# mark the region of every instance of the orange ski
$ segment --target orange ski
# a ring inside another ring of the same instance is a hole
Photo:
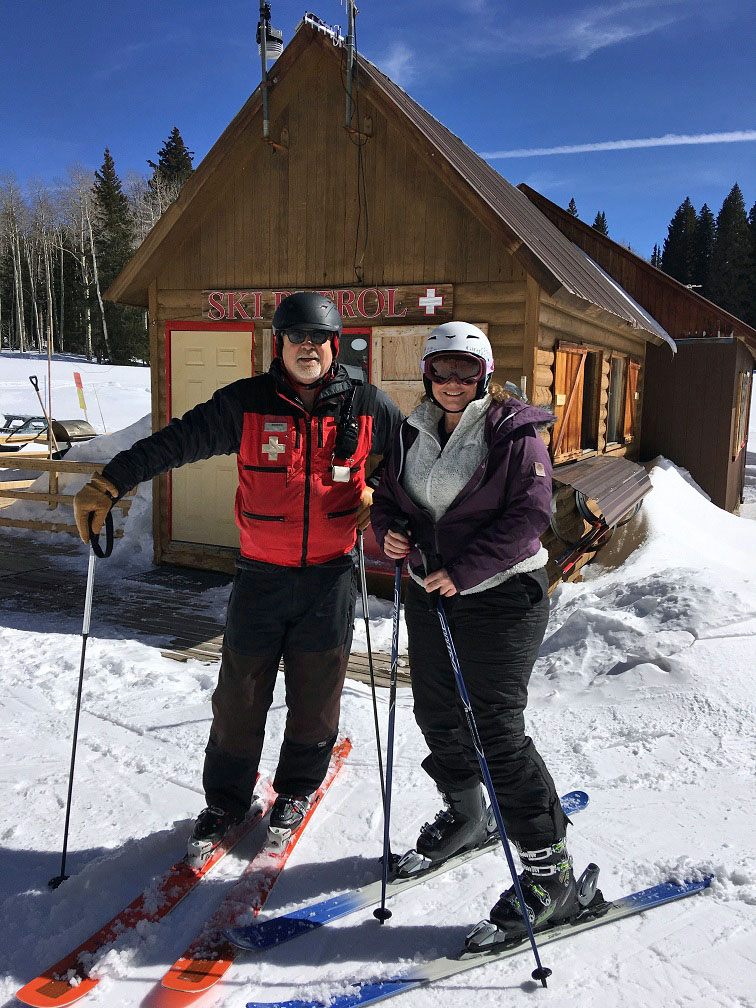
[[[183,860],[175,864],[122,911],[77,948],[19,990],[16,996],[22,1003],[40,1008],[56,1008],[74,1003],[90,992],[99,983],[99,978],[87,975],[95,955],[107,946],[123,939],[124,933],[145,922],[155,922],[166,916],[199,882],[267,813],[275,797],[266,783],[263,796],[243,822],[232,828],[201,868],[192,868]]]
[[[302,822],[282,849],[266,847],[257,854],[216,912],[209,920],[184,954],[164,976],[162,982],[163,986],[183,992],[199,994],[209,989],[223,977],[240,951],[223,936],[223,931],[243,918],[247,919],[259,913],[304,829],[328,788],[339,772],[351,748],[350,739],[343,739],[335,748],[326,778],[314,796]]]

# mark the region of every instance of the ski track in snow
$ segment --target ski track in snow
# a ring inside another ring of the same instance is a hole
[[[591,859],[601,864],[601,887],[609,898],[665,880],[715,875],[707,893],[545,948],[542,959],[554,972],[547,993],[534,986],[529,952],[401,996],[405,1008],[524,1006],[547,997],[560,1008],[754,1008],[756,1004],[756,867],[752,826],[756,795],[756,694],[756,524],[715,509],[685,472],[660,459],[641,516],[615,536],[579,584],[561,585],[553,595],[551,621],[531,682],[527,723],[561,791],[584,787],[591,801],[569,832],[577,871]],[[193,661],[176,664],[145,643],[98,635],[98,627],[113,627],[113,614],[98,612],[96,591],[85,677],[68,860],[69,880],[53,893],[45,884],[59,867],[80,648],[82,598],[69,598],[66,616],[41,615],[0,602],[1,740],[5,806],[0,841],[5,869],[0,879],[0,1008],[15,1006],[14,991],[113,916],[182,854],[192,820],[203,803],[200,777],[217,667]],[[329,996],[350,990],[352,980],[385,978],[429,957],[457,950],[468,927],[484,916],[506,884],[506,864],[501,852],[486,855],[389,903],[395,916],[382,928],[367,910],[263,955],[243,954],[215,992],[192,1002],[203,1008],[242,1008],[246,1001]],[[342,729],[355,745],[344,770],[313,818],[265,908],[273,916],[376,878],[383,830],[369,687],[348,680],[343,695]],[[155,986],[238,876],[256,843],[250,835],[164,921],[127,932],[92,958],[100,983],[84,1003],[111,1008],[170,1005]],[[440,801],[418,766],[426,750],[414,722],[410,691],[399,689],[391,837],[396,851],[413,845],[419,826],[436,813]],[[149,488],[141,488],[107,572],[110,584],[149,565]],[[275,693],[261,770],[273,772],[286,713],[281,683]],[[371,598],[371,638],[376,649],[390,649],[391,603]],[[98,444],[108,457],[148,427],[148,421]],[[109,393],[125,425],[138,419],[131,390],[120,405],[115,383]],[[354,650],[365,650],[364,623],[358,605]],[[378,690],[378,705],[385,742],[388,690]],[[60,560],[65,569],[83,570],[84,554]],[[28,380],[23,372],[13,390],[20,409]],[[756,457],[756,430],[750,430],[749,457]],[[224,592],[212,596],[222,614]]]

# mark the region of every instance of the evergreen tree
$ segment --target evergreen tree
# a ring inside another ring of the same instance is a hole
[[[162,183],[163,185],[177,183],[180,187],[193,172],[192,158],[195,152],[188,151],[177,127],[174,127],[169,136],[158,153],[158,163],[148,160],[148,164],[153,170],[153,178],[154,184]]]
[[[697,220],[695,208],[687,196],[675,213],[668,227],[668,235],[663,244],[661,267],[666,273],[686,285],[693,282],[693,264],[694,260],[693,243]]]
[[[578,217],[578,210],[573,196],[570,200],[567,210],[573,217]]]
[[[748,219],[751,238],[751,259],[750,274],[751,278],[750,289],[750,313],[745,319],[752,327],[756,327],[756,204],[755,202],[749,213]]]
[[[596,213],[596,216],[592,226],[603,235],[607,236],[609,235],[606,217],[604,210]]]
[[[715,218],[708,205],[704,203],[697,217],[692,242],[692,283],[698,285],[697,289],[704,296],[708,296],[708,285],[711,257],[714,245],[716,230]]]
[[[102,168],[95,173],[95,180],[92,190],[96,222],[95,243],[99,287],[103,293],[116,277],[133,253],[135,243],[133,225],[127,198],[123,191],[110,151],[106,147]],[[115,362],[128,363],[134,356],[146,361],[148,354],[148,343],[143,321],[143,314],[136,309],[107,302],[104,309],[112,355]]]
[[[661,262],[662,258],[661,254],[661,250],[658,244],[654,244],[654,245],[650,261],[651,265],[657,268],[661,269]]]
[[[711,257],[708,289],[711,300],[726,310],[744,320],[750,315],[753,282],[752,277],[752,240],[741,190],[736,183],[724,201],[717,218],[716,235]]]

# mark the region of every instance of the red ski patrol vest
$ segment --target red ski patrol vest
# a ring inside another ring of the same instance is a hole
[[[347,463],[348,477],[345,482],[333,480],[334,450],[344,395],[327,396],[328,386],[316,402],[311,415],[299,404],[278,390],[276,396],[281,411],[245,412],[238,461],[239,481],[235,509],[236,519],[241,535],[241,553],[245,558],[291,567],[322,563],[347,554],[356,542],[356,516],[365,484],[365,464],[371,451],[373,418],[365,409],[376,393],[372,386],[358,386],[352,412],[359,425],[358,446]]]

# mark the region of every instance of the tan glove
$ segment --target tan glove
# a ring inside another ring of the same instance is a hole
[[[97,535],[101,531],[106,517],[119,495],[118,489],[102,475],[98,474],[75,495],[73,504],[75,521],[81,538],[85,544],[89,545],[89,538],[88,517],[92,513],[92,532]]]
[[[370,511],[372,503],[373,494],[374,490],[366,485],[361,494],[361,499],[358,511],[356,515],[356,525],[358,530],[363,531],[367,528],[370,523]]]

